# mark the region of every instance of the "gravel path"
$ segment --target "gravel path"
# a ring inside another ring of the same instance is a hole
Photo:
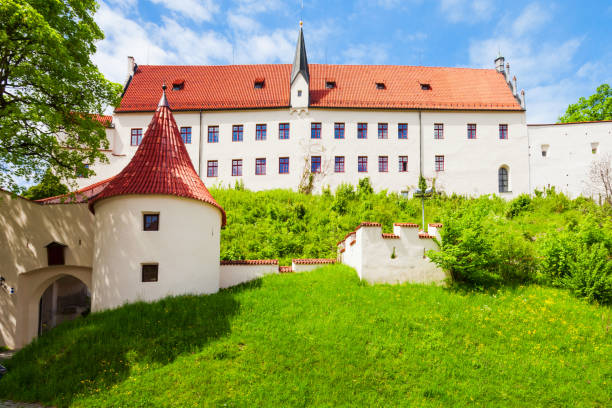
[[[0,408],[44,408],[44,406],[38,404],[24,403],[17,402],[5,400],[4,401],[0,401]]]

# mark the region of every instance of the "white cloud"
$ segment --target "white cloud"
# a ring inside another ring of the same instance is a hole
[[[246,14],[261,13],[275,11],[292,7],[297,4],[293,2],[287,4],[281,0],[236,0],[237,6],[237,12],[242,14]]]
[[[387,47],[382,44],[370,43],[372,44],[361,44],[353,45],[344,51],[343,55],[344,59],[343,63],[350,64],[384,64],[388,59],[388,54]]]
[[[533,3],[528,5],[516,19],[512,25],[514,35],[519,36],[526,34],[528,32],[537,30],[550,20],[551,14],[550,10],[545,10],[537,3]]]
[[[450,21],[455,23],[462,22],[472,23],[489,18],[492,14],[494,7],[492,0],[440,0],[440,10],[446,17]]]
[[[256,32],[260,30],[261,26],[258,21],[254,19],[243,14],[232,12],[228,12],[228,23],[230,27],[236,31],[251,32]]]
[[[236,63],[242,64],[245,63],[270,63],[274,62],[291,63],[294,54],[295,42],[292,38],[294,34],[293,30],[276,30],[269,34],[257,34],[249,36],[239,37],[236,46]]]
[[[191,19],[197,22],[206,21],[210,21],[215,13],[219,11],[219,6],[215,4],[212,0],[150,0],[151,2],[162,5],[166,8]]]

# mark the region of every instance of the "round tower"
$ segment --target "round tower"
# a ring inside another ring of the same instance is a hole
[[[164,88],[163,95],[138,149],[129,164],[96,196],[89,201],[89,208],[95,215],[95,229],[92,286],[92,310],[96,311],[117,307],[133,301],[152,301],[170,295],[213,293],[219,290],[220,229],[225,224],[226,216],[222,207],[215,201],[194,169],[167,101]]]

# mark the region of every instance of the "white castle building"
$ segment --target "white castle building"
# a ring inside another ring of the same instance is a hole
[[[168,97],[187,150],[199,176],[209,185],[232,186],[241,181],[250,190],[311,186],[315,192],[326,186],[334,189],[341,183],[356,184],[360,178],[369,177],[375,189],[406,192],[416,186],[420,172],[428,179],[436,179],[436,188],[447,192],[471,195],[492,194],[510,197],[552,185],[574,196],[585,192],[584,182],[591,162],[602,152],[612,151],[612,121],[584,125],[526,125],[525,94],[520,92],[502,56],[495,59],[495,70],[439,67],[308,64],[303,32],[300,28],[293,65],[169,66],[138,65],[129,57],[129,73],[121,103],[107,120],[110,149],[106,152],[110,164],[93,164],[96,176],[78,181],[81,187],[110,178],[119,172],[133,156],[144,133],[151,113],[155,110],[157,93],[163,82],[169,85]]]

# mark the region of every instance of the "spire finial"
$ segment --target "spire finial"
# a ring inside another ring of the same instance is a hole
[[[162,86],[163,93],[158,105],[158,107],[163,107],[161,106],[169,107],[169,105],[166,96],[166,91],[167,87],[165,81],[164,82]]]
[[[301,19],[299,23],[300,27],[301,29],[303,26],[303,22]]]

